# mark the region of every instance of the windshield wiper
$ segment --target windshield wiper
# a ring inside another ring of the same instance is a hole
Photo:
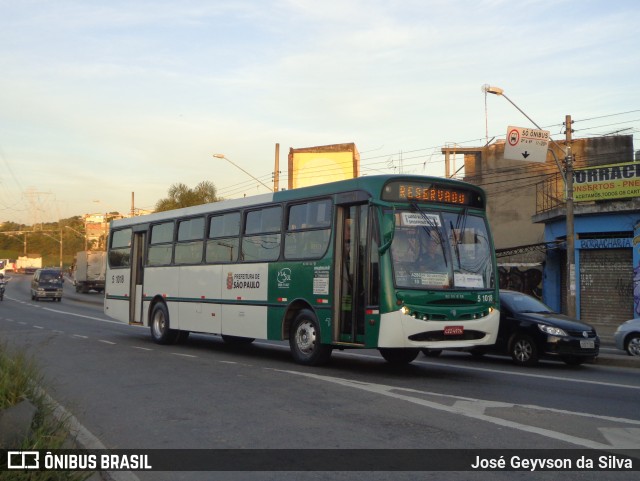
[[[451,220],[450,225],[451,232],[453,236],[453,242],[457,260],[458,262],[458,267],[462,269],[459,246],[461,242],[461,238],[464,234],[466,227],[466,223],[468,216],[468,207],[464,207],[463,212],[458,214],[456,222],[455,229]]]
[[[448,261],[444,245],[444,238],[441,231],[433,220],[429,218],[427,214],[421,209],[417,203],[414,202],[409,204],[418,212],[419,212],[427,224],[435,231],[437,236],[437,240],[433,238],[431,231],[424,226],[423,227],[426,233],[432,240],[440,245],[445,264],[445,267],[448,267]]]

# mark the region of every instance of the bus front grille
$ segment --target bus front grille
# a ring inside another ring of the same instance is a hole
[[[485,337],[486,333],[474,330],[465,330],[461,335],[445,335],[443,330],[436,331],[429,331],[416,334],[409,336],[409,340],[421,342],[453,341],[460,340],[477,340]]]

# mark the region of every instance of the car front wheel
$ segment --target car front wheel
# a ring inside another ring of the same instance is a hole
[[[640,356],[640,334],[633,334],[626,342],[626,349],[627,353],[631,356]]]
[[[537,364],[539,358],[537,346],[530,336],[518,334],[513,339],[510,346],[510,354],[514,362],[519,365],[526,366],[532,366]]]

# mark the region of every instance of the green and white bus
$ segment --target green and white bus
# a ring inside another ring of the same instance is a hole
[[[495,253],[486,214],[485,192],[469,183],[434,177],[395,175],[376,175],[112,221],[110,227],[104,313],[125,323],[149,327],[153,340],[162,345],[184,340],[190,332],[216,334],[231,343],[249,343],[256,339],[288,340],[293,358],[301,364],[316,365],[327,362],[333,349],[374,348],[390,363],[410,363],[422,349],[466,348],[494,344],[499,326],[498,284]]]

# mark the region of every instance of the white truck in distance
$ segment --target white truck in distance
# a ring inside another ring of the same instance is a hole
[[[17,272],[30,274],[34,273],[37,269],[42,268],[42,257],[37,255],[27,255],[25,256],[19,256],[16,263],[16,268]]]
[[[87,293],[91,290],[95,290],[99,292],[103,292],[105,287],[106,261],[106,252],[102,251],[81,251],[76,254],[75,267],[73,273],[73,281],[77,292]]]

